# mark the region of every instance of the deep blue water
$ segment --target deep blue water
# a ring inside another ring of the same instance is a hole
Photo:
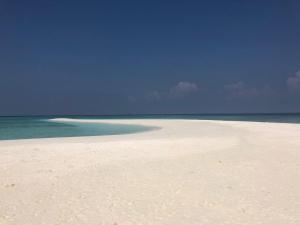
[[[174,114],[168,115],[170,114],[152,115],[124,115],[102,116],[64,116],[68,118],[97,119],[182,119],[205,120],[212,120],[235,121],[241,121],[264,122],[288,123],[300,123],[300,113],[287,113],[283,114]]]
[[[50,116],[46,117],[42,116],[30,117],[0,117],[0,140],[10,140],[21,139],[40,138],[63,137],[90,136],[109,135],[132,133],[145,131],[153,129],[153,127],[130,125],[104,124],[99,124],[75,122],[58,122],[50,121],[49,119],[58,117],[82,119],[135,119],[139,118],[148,119],[182,119],[205,120],[245,121],[268,122],[291,123],[300,123],[300,114],[223,114],[213,115],[205,114],[198,115],[194,114],[192,115],[145,115],[101,116]]]

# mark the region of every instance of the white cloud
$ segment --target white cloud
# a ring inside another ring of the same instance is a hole
[[[288,78],[286,82],[287,86],[289,90],[294,92],[295,91],[300,91],[300,71],[299,71],[293,76]]]
[[[146,96],[145,96],[147,100],[152,101],[159,101],[161,99],[161,95],[158,91],[154,90],[155,91],[152,91],[146,94]]]
[[[244,98],[242,97],[248,98],[255,97],[259,95],[260,93],[260,91],[256,88],[251,87],[247,87],[243,82],[240,81],[238,82],[226,85],[225,86],[225,90],[229,92],[229,97],[232,98]]]
[[[128,101],[132,103],[136,102],[138,100],[133,96],[128,96]]]
[[[184,97],[197,92],[199,89],[196,83],[189,82],[183,81],[182,81],[178,83],[178,84],[171,88],[169,93],[171,97],[179,98]]]

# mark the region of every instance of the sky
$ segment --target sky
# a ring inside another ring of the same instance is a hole
[[[300,0],[256,0],[250,1],[240,0],[174,1],[158,0],[145,1],[117,0],[104,1],[29,0],[0,0],[0,115],[40,115],[59,114],[92,115],[123,114],[208,113],[257,113],[300,112]]]

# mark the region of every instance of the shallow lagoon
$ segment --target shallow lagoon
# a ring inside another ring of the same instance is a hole
[[[134,133],[146,131],[155,129],[152,127],[133,125],[114,124],[98,123],[70,122],[62,122],[52,121],[48,119],[43,118],[25,117],[2,117],[0,120],[0,140],[11,140],[24,139],[43,138],[66,137],[91,136],[111,135],[124,134]]]

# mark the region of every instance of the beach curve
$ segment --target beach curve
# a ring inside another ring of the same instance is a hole
[[[160,127],[161,129],[139,133],[121,135],[4,141],[0,141],[0,224],[10,225],[21,224],[39,225],[44,224],[86,224],[90,225],[109,224],[210,224],[226,224],[231,225],[246,224],[295,225],[300,223],[300,184],[299,179],[300,159],[300,124],[286,124],[247,122],[148,119],[112,120],[84,120],[84,122],[131,124]]]

